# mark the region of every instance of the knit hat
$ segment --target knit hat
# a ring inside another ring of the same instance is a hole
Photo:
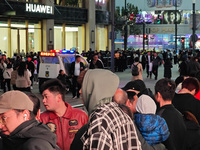
[[[20,91],[9,91],[5,93],[0,96],[0,114],[8,111],[12,109],[24,110],[26,109],[32,111],[33,111],[33,103],[26,94]]]
[[[155,114],[157,108],[155,103],[154,101],[150,96],[146,95],[145,96],[144,94],[140,96],[137,101],[136,106],[136,110],[138,113],[145,114]]]

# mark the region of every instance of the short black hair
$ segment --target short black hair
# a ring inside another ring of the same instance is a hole
[[[98,56],[98,53],[95,53],[95,55],[94,53],[92,57],[97,56]]]
[[[135,92],[131,91],[127,91],[128,98],[130,102],[133,102],[135,100],[134,97],[136,95],[137,95]]]
[[[34,104],[33,113],[36,117],[38,110],[39,112],[40,106],[40,100],[39,99],[35,94],[31,93],[26,93],[27,95],[33,103]]]
[[[46,90],[48,89],[50,92],[55,93],[57,92],[62,95],[62,98],[64,102],[65,100],[65,96],[66,92],[65,87],[61,82],[60,80],[56,79],[52,79],[50,80],[49,80],[43,83],[40,90],[41,90],[42,93]]]
[[[29,111],[30,115],[30,120],[33,119],[35,119],[35,113],[34,115],[33,111]],[[25,110],[15,109],[13,110],[15,111],[17,115]]]
[[[60,69],[62,70],[59,70],[59,74],[62,74],[60,73],[64,70]]]
[[[76,55],[75,58],[76,59],[80,57],[79,55]]]
[[[155,85],[155,94],[157,94],[159,92],[161,95],[164,101],[165,100],[172,100],[174,96],[176,87],[175,82],[169,79],[165,78],[164,78],[162,79],[161,79],[158,81],[157,82]]]
[[[139,62],[139,57],[136,57],[135,60],[135,62]]]

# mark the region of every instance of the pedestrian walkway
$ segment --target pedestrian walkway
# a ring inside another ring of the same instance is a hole
[[[145,83],[147,88],[150,88],[154,93],[154,86],[156,82],[160,79],[164,77],[164,68],[162,64],[158,69],[158,80],[156,80],[154,79],[154,75],[152,75],[152,79],[148,78],[147,77],[146,70],[143,71],[143,80]],[[131,81],[132,77],[131,73],[131,69],[127,69],[123,72],[116,72],[120,79],[120,83],[119,87],[121,88],[124,87],[127,82]],[[72,95],[73,94],[69,93],[67,95],[66,93],[65,101],[71,105],[74,106],[78,106],[83,103],[81,99],[82,98],[76,99],[72,99]],[[34,83],[32,92],[37,95],[39,99],[40,97],[41,103],[41,111],[45,111],[45,109],[42,102],[42,96],[39,92],[38,85]],[[175,80],[179,75],[178,69],[178,65],[173,65],[172,72],[172,80]],[[2,90],[0,93],[1,94],[3,94]]]
[[[147,74],[145,69],[143,72],[143,80],[148,88],[150,88],[153,92],[154,90],[154,86],[157,81],[162,78],[164,78],[164,68],[162,64],[158,69],[158,78],[157,80],[153,79],[155,78],[153,74],[152,75],[152,79],[148,78],[147,79]],[[120,83],[119,87],[122,88],[127,82],[131,81],[132,78],[131,71],[130,69],[126,69],[126,71],[122,72],[116,72],[116,73],[119,77],[120,79]],[[178,67],[178,65],[173,65],[172,72],[172,78],[170,79],[174,80],[179,76]]]

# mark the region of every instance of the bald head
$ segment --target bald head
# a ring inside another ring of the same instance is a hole
[[[115,93],[113,97],[113,101],[114,101],[119,104],[124,104],[125,105],[128,99],[127,93],[123,90],[119,88],[118,88]]]

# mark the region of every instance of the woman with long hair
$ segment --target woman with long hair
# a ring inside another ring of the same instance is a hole
[[[16,86],[17,90],[24,91],[30,91],[31,82],[30,77],[30,71],[28,71],[27,66],[28,65],[24,62],[20,62],[19,69],[18,67],[17,73]]]

